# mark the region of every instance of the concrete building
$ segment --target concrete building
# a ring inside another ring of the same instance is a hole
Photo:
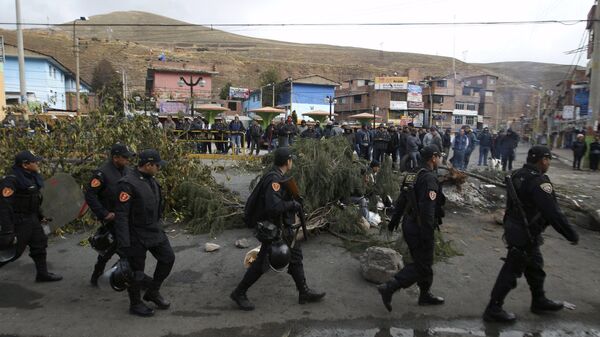
[[[340,84],[334,81],[318,75],[312,75],[298,78],[291,78],[276,85],[279,91],[276,94],[276,106],[284,108],[290,112],[296,111],[299,120],[304,119],[302,113],[318,110],[329,111],[330,107],[332,112],[335,112],[335,104],[330,104],[327,97],[333,98],[335,94],[335,90]]]
[[[67,94],[75,92],[75,74],[51,56],[27,49],[25,49],[25,71],[28,105],[34,105],[38,104],[45,109],[67,110],[71,109],[67,103]],[[20,94],[19,71],[17,52],[17,47],[9,44],[5,44],[4,83],[4,90],[6,94],[6,104],[18,104]],[[91,86],[86,82],[80,79],[80,93],[86,95],[90,92]]]
[[[496,100],[496,92],[498,77],[496,76],[484,74],[486,75],[472,76],[463,78],[464,87],[463,90],[466,93],[471,95],[475,93],[479,94],[480,100],[479,102],[478,113],[479,120],[477,126],[481,128],[486,126],[491,127],[501,124],[500,121],[506,116],[500,116]]]
[[[423,82],[425,86],[423,90],[424,112],[424,116],[425,120],[430,119],[432,124],[442,127],[453,127],[455,123],[453,117],[456,107],[456,103],[455,99],[457,87],[460,87],[460,82],[451,77],[428,77]]]
[[[146,89],[146,95],[155,97],[157,106],[162,113],[170,113],[177,112],[182,109],[189,110],[190,106],[190,87],[180,81],[181,76],[190,83],[190,80],[197,81],[200,77],[203,84],[193,87],[193,99],[195,105],[211,103],[212,97],[212,77],[219,72],[208,70],[201,66],[187,63],[155,61],[147,68]]]
[[[351,115],[363,113],[374,113],[382,118],[383,121],[397,125],[405,125],[412,123],[418,126],[424,125],[423,111],[424,107],[422,97],[422,87],[411,83],[408,76],[394,76],[382,77],[384,76],[372,79],[354,79],[344,82],[340,88],[336,92],[336,99],[337,99],[336,110],[339,115],[337,119],[348,120]]]

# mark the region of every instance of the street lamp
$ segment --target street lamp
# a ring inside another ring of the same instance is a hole
[[[139,103],[139,102],[143,100],[144,106],[144,115],[148,116],[147,115],[146,103],[149,102],[147,101],[154,102],[155,101],[154,97],[150,97],[149,100],[146,96],[142,97],[138,95],[134,97],[135,101]]]
[[[201,87],[205,86],[206,82],[202,77],[198,77],[194,82],[194,80],[192,75],[190,75],[190,78],[188,82],[182,75],[180,78],[178,82],[178,86],[182,87],[185,85],[189,86],[190,88],[191,112],[191,117],[195,116],[194,115],[194,103],[193,88],[198,85]]]
[[[333,120],[332,113],[332,106],[333,104],[337,104],[337,99],[331,96],[327,96],[326,95],[325,102],[329,104],[329,120],[331,121]]]
[[[76,112],[79,116],[80,104],[80,76],[79,53],[79,41],[76,35],[76,25],[77,21],[87,21],[89,18],[83,16],[73,21],[73,51],[75,56],[76,68]]]

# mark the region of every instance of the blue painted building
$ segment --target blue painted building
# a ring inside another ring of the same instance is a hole
[[[330,106],[326,97],[334,97],[335,93],[335,88],[340,84],[336,82],[323,77],[319,75],[312,75],[310,76],[294,79],[282,82],[277,86],[278,90],[275,105],[279,108],[284,108],[290,113],[295,110],[299,120],[303,119],[302,113],[318,110],[329,111]],[[261,99],[260,90],[251,91],[249,98],[243,102],[243,112],[247,112],[263,106]],[[332,112],[335,107],[332,105]]]
[[[38,103],[49,108],[63,110],[67,110],[67,93],[75,93],[75,74],[51,56],[25,49],[25,71],[27,95],[27,101]],[[16,46],[6,44],[5,48],[4,85],[7,104],[17,104],[19,101],[20,92],[18,59]],[[80,79],[80,93],[89,93],[92,87]]]

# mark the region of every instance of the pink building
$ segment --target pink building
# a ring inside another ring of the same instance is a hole
[[[197,65],[175,62],[153,62],[147,70],[146,87],[147,94],[155,97],[157,104],[160,106],[167,102],[178,102],[185,103],[186,105],[190,103],[190,87],[182,83],[181,76],[189,83],[201,79],[198,85],[193,87],[193,92],[194,104],[209,103],[211,99],[212,85],[212,76],[218,74],[218,72],[207,70]]]

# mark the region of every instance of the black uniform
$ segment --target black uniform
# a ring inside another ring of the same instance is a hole
[[[295,233],[291,227],[295,222],[295,216],[299,210],[299,204],[293,200],[280,182],[284,179],[283,174],[279,168],[275,167],[265,174],[257,186],[259,191],[254,220],[259,221],[270,221],[281,229],[283,240],[290,246],[291,256],[287,271],[292,277],[299,293],[299,304],[320,300],[325,294],[317,293],[308,288],[304,274],[302,250],[297,240],[292,248],[291,246]],[[246,272],[242,280],[230,296],[243,310],[250,310],[255,309],[245,295],[247,290],[255,283],[268,268],[269,260],[270,243],[263,242],[256,259]]]
[[[12,232],[16,234],[17,240],[17,249],[16,256],[8,262],[0,263],[0,267],[19,258],[29,245],[29,254],[35,263],[37,274],[36,281],[54,281],[62,278],[47,271],[46,250],[48,243],[48,238],[43,229],[41,222],[44,218],[41,208],[42,200],[41,189],[43,185],[43,179],[40,174],[28,171],[15,164],[10,172],[0,183],[0,188],[2,195],[0,202],[0,226],[2,232]]]
[[[396,203],[395,211],[389,225],[392,230],[397,227],[402,217],[402,226],[403,236],[408,246],[413,262],[407,265],[395,275],[391,281],[379,288],[387,308],[391,311],[391,295],[398,289],[411,287],[416,282],[420,290],[419,304],[442,304],[444,299],[432,296],[430,292],[433,280],[434,232],[441,222],[445,200],[441,186],[438,182],[435,172],[423,167],[419,172],[407,175],[403,182],[401,195]]]
[[[388,143],[390,142],[390,135],[386,129],[380,127],[376,132],[373,138],[373,160],[376,160],[383,164],[385,153],[388,147]]]
[[[129,173],[118,181],[118,200],[115,210],[115,228],[118,245],[121,252],[128,260],[129,264],[135,275],[135,280],[132,286],[128,288],[131,306],[141,303],[140,289],[145,286],[148,290],[143,298],[148,300],[149,295],[157,294],[163,282],[169,274],[174,263],[175,256],[168,239],[159,223],[162,214],[163,200],[159,184],[152,176],[144,174],[137,169],[131,169]],[[148,251],[156,258],[157,262],[153,278],[149,279],[144,274],[146,255]]]
[[[97,219],[115,236],[114,220],[110,221],[104,220],[108,214],[115,211],[115,207],[118,199],[118,189],[117,182],[130,170],[126,167],[120,169],[115,166],[111,159],[106,162],[97,169],[93,174],[86,188],[85,195],[85,200]],[[117,250],[116,242],[106,253],[98,256],[92,277],[92,284],[97,284],[97,279],[103,272],[107,262],[110,260]]]
[[[543,258],[539,247],[543,242],[542,233],[549,224],[568,240],[574,243],[578,242],[578,236],[559,207],[553,187],[547,175],[540,172],[535,165],[526,164],[520,169],[515,171],[511,177],[515,190],[527,218],[529,227],[525,227],[525,222],[515,200],[508,199],[504,220],[504,237],[508,247],[508,254],[491,293],[491,300],[484,316],[485,320],[497,320],[493,314],[502,312],[503,320],[514,320],[514,315],[505,313],[501,309],[505,298],[511,289],[515,288],[517,284],[516,280],[524,273],[532,294],[532,311],[556,310],[561,309],[562,305],[546,299],[544,292],[544,282],[546,274],[543,269]]]

